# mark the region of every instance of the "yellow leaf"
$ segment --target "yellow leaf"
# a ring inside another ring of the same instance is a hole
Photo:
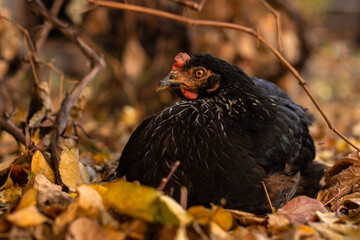
[[[37,150],[33,156],[32,158],[31,165],[31,171],[37,174],[41,173],[45,175],[45,176],[51,183],[55,183],[55,176],[54,172],[51,168],[47,161],[45,159],[41,152]]]
[[[192,215],[199,223],[203,224],[207,224],[210,220],[211,213],[209,209],[208,209],[203,206],[193,206],[188,209],[188,213]]]
[[[178,226],[183,222],[184,224],[189,223],[192,219],[192,218],[181,205],[172,198],[169,197],[164,195],[161,195],[160,197],[158,214],[156,215],[155,220],[156,222],[160,222],[164,224],[172,224]]]
[[[8,205],[13,206],[17,205],[18,201],[19,201],[22,194],[22,189],[17,184],[13,186],[9,188],[8,188],[5,190],[3,195],[0,199],[0,201]]]
[[[44,215],[40,214],[36,206],[32,205],[31,205],[15,212],[7,216],[7,220],[12,223],[18,226],[23,227],[37,226],[37,225],[41,224],[46,221],[46,217]]]
[[[222,229],[226,231],[230,230],[233,224],[233,218],[232,214],[227,211],[220,206],[215,206],[213,210],[212,208],[212,221],[218,224]]]
[[[32,188],[27,191],[27,193],[26,191],[20,200],[19,204],[17,206],[16,211],[18,211],[25,208],[29,206],[35,206],[37,201],[37,198],[38,190],[34,188]]]
[[[80,170],[79,163],[79,158],[78,149],[76,148],[69,148],[66,146],[64,146],[60,158],[59,170],[62,182],[72,191],[75,191],[77,186],[78,186],[84,183],[84,180]]]
[[[108,189],[108,188],[102,185],[96,184],[94,185],[89,185],[89,187],[90,187],[97,191],[100,196],[101,196],[105,209],[108,209],[109,207],[105,199],[105,194]]]
[[[150,222],[154,220],[156,215],[158,211],[158,204],[161,193],[153,188],[145,186],[137,185],[133,183],[127,182],[119,182],[111,184],[105,194],[105,199],[109,206],[113,208],[118,212],[124,214],[143,219]]]
[[[0,188],[0,190],[7,188],[9,188],[13,186],[14,186],[14,182],[12,181],[11,176],[12,169],[11,168],[8,174],[7,178],[5,182]]]

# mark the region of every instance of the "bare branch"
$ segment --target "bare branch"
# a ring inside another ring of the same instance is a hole
[[[91,62],[92,68],[89,73],[84,76],[71,90],[67,95],[62,102],[61,107],[58,113],[56,120],[55,130],[52,135],[51,144],[52,158],[55,170],[57,181],[60,185],[61,181],[59,171],[60,156],[61,152],[60,137],[66,128],[68,117],[70,110],[83,90],[95,77],[98,73],[104,69],[105,63],[103,56],[95,51],[90,40],[80,35],[80,32],[75,28],[57,18],[49,12],[47,10],[43,3],[39,0],[30,1],[35,10],[44,20],[48,21],[68,38],[76,44],[88,58]]]
[[[280,51],[283,51],[282,34],[281,18],[281,14],[275,9],[265,0],[260,0],[263,5],[273,14],[276,22],[277,34],[278,43],[278,47]]]
[[[0,116],[0,127],[6,131],[13,136],[16,140],[20,142],[24,145],[29,149],[30,149],[34,147],[34,145],[32,141],[27,141],[27,139],[25,135],[22,132],[10,119]]]
[[[307,82],[302,78],[298,72],[282,55],[282,54],[273,47],[264,39],[261,36],[257,30],[240,25],[232,23],[218,21],[206,20],[199,20],[185,17],[163,11],[135,5],[116,2],[96,0],[88,0],[89,3],[94,4],[101,6],[119,9],[148,14],[173,20],[187,24],[191,26],[205,26],[223,28],[227,28],[236,30],[244,32],[255,37],[260,42],[268,48],[290,71],[297,79],[300,85],[305,91],[328,125],[328,127],[346,142],[351,146],[358,151],[360,151],[360,148],[353,143],[344,135],[338,130],[335,127],[325,114],[316,100],[312,95],[309,90],[306,86]]]
[[[201,0],[201,2],[199,3],[188,0],[170,0],[174,2],[185,6],[200,12],[202,9],[206,1],[207,0]]]
[[[166,185],[176,170],[180,164],[180,161],[176,161],[173,165],[170,172],[169,173],[167,177],[162,179],[162,181],[160,185],[157,189],[157,190],[162,191],[163,191]]]

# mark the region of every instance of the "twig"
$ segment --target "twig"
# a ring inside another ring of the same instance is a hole
[[[272,205],[271,200],[269,195],[265,184],[264,181],[261,181],[261,183],[264,189],[267,199],[273,214],[277,211],[275,209]]]
[[[281,18],[281,14],[275,9],[265,0],[260,0],[261,2],[274,16],[276,24],[277,32],[278,47],[280,51],[283,51],[282,33]]]
[[[336,216],[339,217],[339,214],[338,203],[341,191],[340,188],[337,188],[337,194],[327,202],[324,204],[322,205],[325,206],[331,202],[336,199]]]
[[[316,100],[305,85],[308,83],[302,78],[298,72],[282,55],[282,54],[273,47],[264,39],[261,36],[256,29],[249,28],[244,26],[232,23],[218,21],[206,20],[199,20],[185,17],[163,11],[135,5],[116,2],[96,0],[88,0],[88,2],[92,4],[96,4],[100,6],[121,9],[136,12],[148,14],[173,20],[187,24],[191,26],[207,26],[232,29],[241,31],[253,36],[260,42],[264,45],[284,64],[297,79],[300,85],[304,90],[326,122],[329,128],[351,146],[358,151],[360,151],[360,148],[353,143],[344,135],[338,130],[335,127],[325,114]]]
[[[184,186],[183,185],[180,189],[180,204],[185,210],[187,207],[187,202],[188,192],[186,187]]]
[[[179,165],[180,165],[180,161],[176,161],[172,167],[170,172],[169,173],[167,177],[162,179],[161,183],[157,189],[157,190],[162,191],[163,191],[166,185],[176,170]]]
[[[19,24],[9,18],[4,16],[0,16],[0,18],[9,22],[22,32],[24,34],[23,39],[24,44],[26,51],[32,70],[36,85],[39,81],[38,79],[36,70],[34,62],[34,60],[36,53],[35,48],[30,36],[29,32]]]
[[[207,0],[203,0],[199,3],[187,0],[170,0],[176,3],[180,4],[200,12],[202,9],[206,1]]]
[[[22,144],[26,146],[30,149],[34,147],[34,145],[32,141],[29,141],[28,145],[26,137],[21,131],[18,127],[16,127],[14,123],[9,119],[3,118],[5,117],[0,116],[0,127],[2,128],[10,134],[18,141],[22,143]]]
[[[46,21],[43,25],[43,26],[39,35],[39,37],[37,41],[36,42],[36,47],[39,54],[39,52],[44,44],[52,27],[52,25],[50,21]],[[50,10],[51,15],[56,16],[57,16],[64,2],[64,0],[55,0],[52,5],[51,9]]]
[[[71,90],[63,100],[56,119],[55,131],[53,133],[51,140],[51,145],[52,159],[57,181],[60,185],[61,181],[58,168],[60,161],[61,148],[60,137],[66,128],[68,117],[70,110],[85,87],[94,79],[97,74],[105,68],[105,62],[103,56],[92,49],[92,42],[84,36],[80,36],[79,31],[75,28],[57,18],[47,11],[47,10],[43,3],[39,0],[30,0],[30,4],[34,7],[34,9],[43,19],[48,21],[68,38],[76,44],[88,58],[91,62],[92,68]]]

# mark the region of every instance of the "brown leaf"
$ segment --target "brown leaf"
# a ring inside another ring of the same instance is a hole
[[[85,185],[83,185],[77,188],[77,192],[79,193],[79,197],[74,201],[70,203],[66,210],[59,215],[55,220],[54,231],[57,233],[61,232],[64,228],[66,226],[77,217],[84,216],[95,219],[99,218],[101,212],[104,212],[104,208],[102,204],[102,200],[100,196],[97,191]]]
[[[277,214],[269,214],[268,217],[268,227],[274,229],[276,229],[281,228],[290,224],[290,222],[288,218],[286,216]]]
[[[310,227],[311,227],[318,232],[318,233],[322,239],[337,239],[341,240],[352,239],[360,239],[360,228],[359,226],[343,224],[338,224],[318,223],[310,223]]]
[[[275,213],[286,217],[293,223],[307,223],[308,221],[312,221],[316,215],[316,211],[323,212],[321,213],[327,212],[327,211],[320,201],[304,196],[300,196],[293,199],[288,202]]]
[[[337,161],[330,169],[326,171],[325,176],[326,187],[336,187],[334,186],[341,188],[346,185],[350,186],[354,183],[358,181],[360,178],[360,161],[354,158],[351,158],[347,157],[348,158],[343,158]],[[353,155],[349,155],[351,156],[353,157]]]
[[[265,222],[266,221],[266,217],[264,216],[258,216],[254,214],[238,210],[226,210],[229,212],[237,219],[238,219],[241,225],[247,226],[255,224],[261,224]]]
[[[110,239],[106,230],[102,227],[95,221],[84,217],[81,217],[72,222],[69,226],[67,234],[66,239],[79,240],[99,240],[97,239],[106,240],[110,240]]]

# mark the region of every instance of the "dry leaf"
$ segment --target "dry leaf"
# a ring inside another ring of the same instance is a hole
[[[105,198],[110,207],[115,209],[117,212],[140,218],[150,222],[154,221],[155,217],[158,212],[158,204],[161,193],[153,188],[145,186],[143,186],[128,182],[118,182],[111,184],[108,188],[108,190],[105,194]]]
[[[29,206],[21,209],[7,216],[7,220],[12,223],[16,225],[21,227],[25,227],[36,226],[43,223],[47,220],[45,216],[41,214],[38,210],[35,205],[31,205]]]
[[[229,231],[233,225],[233,218],[232,214],[220,206],[215,206],[212,210],[212,216],[211,218],[213,222],[214,222],[225,231]]]
[[[335,214],[337,213],[331,212],[322,213],[318,211],[316,212],[319,219],[325,223],[345,223],[347,217],[344,215],[343,215],[340,217]]]
[[[277,229],[282,228],[290,224],[290,222],[288,218],[282,215],[276,214],[269,214],[268,217],[268,227],[273,229]]]
[[[61,232],[65,226],[78,217],[84,216],[95,219],[99,218],[100,213],[104,211],[104,208],[102,204],[102,200],[100,196],[97,191],[86,185],[81,185],[83,186],[78,187],[77,190],[79,197],[74,201],[69,204],[66,210],[59,215],[55,220],[54,231],[57,233]]]
[[[85,183],[84,179],[81,173],[79,163],[79,158],[78,149],[76,148],[67,148],[69,147],[64,146],[60,158],[59,170],[62,182],[72,191],[75,191],[77,186],[78,186]]]
[[[182,221],[184,225],[188,223],[192,220],[192,218],[181,205],[172,198],[169,197],[164,195],[161,195],[159,201],[159,210],[158,214],[156,214],[155,220],[156,222],[160,222],[164,224],[172,224],[176,226],[179,226]]]
[[[239,221],[241,225],[247,226],[255,224],[261,224],[265,222],[266,221],[266,217],[264,216],[258,216],[254,214],[238,210],[226,210],[229,212]]]
[[[188,213],[192,215],[200,224],[206,224],[210,221],[211,211],[203,206],[199,206],[201,205],[197,206],[193,206],[188,209]]]
[[[324,239],[349,240],[352,239],[360,239],[360,228],[359,226],[344,224],[338,224],[318,223],[310,223],[310,227],[317,231],[321,238]]]
[[[307,222],[312,220],[316,215],[316,211],[322,212],[323,213],[328,211],[324,208],[324,207],[320,201],[304,196],[298,196],[300,197],[296,197],[288,202],[277,211],[276,214],[278,214],[282,215],[286,217],[293,223],[307,223]]]
[[[233,224],[233,214],[230,212],[235,210],[226,210],[224,209],[220,206],[215,206],[210,210],[206,208],[203,206],[193,206],[188,209],[188,213],[192,215],[200,224],[207,224],[211,221],[215,223],[224,230],[226,231],[230,230]]]
[[[31,171],[37,174],[41,173],[45,175],[45,176],[51,183],[55,183],[55,176],[54,172],[51,168],[47,161],[45,159],[41,152],[38,149],[33,156],[32,158],[31,165]]]
[[[22,194],[22,189],[17,184],[9,188],[5,189],[4,193],[3,194],[0,199],[0,201],[4,203],[5,204],[9,205],[10,207],[15,206],[16,206],[19,201]]]
[[[35,206],[37,202],[37,200],[38,190],[34,188],[31,189],[25,192],[20,200],[20,201],[16,208],[16,211],[20,210],[29,206]]]
[[[106,230],[93,220],[83,217],[81,217],[72,222],[69,226],[67,234],[66,239],[79,240],[99,240],[97,239],[106,240],[110,240],[110,239]]]
[[[7,178],[5,182],[0,188],[0,190],[7,188],[9,188],[15,185],[14,184],[14,183],[11,178],[11,170],[12,172],[11,168],[8,174]]]

